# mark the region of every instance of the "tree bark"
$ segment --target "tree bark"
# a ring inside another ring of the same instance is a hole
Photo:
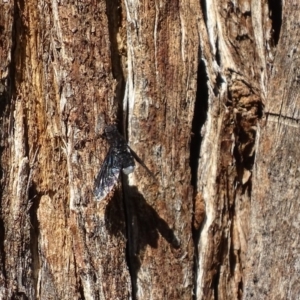
[[[299,247],[299,228],[300,224],[299,213],[300,209],[299,202],[299,133],[300,106],[299,72],[299,15],[300,3],[290,1],[283,4],[282,25],[276,50],[268,78],[268,92],[265,102],[265,116],[259,128],[259,135],[253,181],[252,199],[250,223],[252,224],[248,243],[247,262],[245,276],[245,298],[252,299],[262,295],[270,299],[296,299],[300,296],[299,269],[300,256]]]
[[[299,294],[298,271],[299,257],[298,152],[299,129],[298,38],[299,4],[291,0],[276,4],[270,1],[157,1],[102,0],[81,2],[17,0],[0,3],[0,70],[1,156],[0,299],[288,299],[297,299]],[[93,193],[94,182],[110,146],[102,134],[106,124],[116,124],[128,143],[154,175],[154,180],[140,164],[130,176],[122,175],[117,185],[103,201],[97,202]]]

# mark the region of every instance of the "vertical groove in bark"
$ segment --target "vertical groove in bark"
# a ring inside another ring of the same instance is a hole
[[[190,149],[191,149],[190,157],[191,179],[191,183],[193,187],[197,190],[197,175],[199,159],[202,137],[201,130],[206,121],[207,116],[208,104],[208,90],[207,83],[208,79],[206,71],[205,64],[202,59],[199,63],[197,77],[197,91],[194,110],[194,114],[192,124],[192,133]]]
[[[120,130],[123,134],[126,140],[127,132],[128,113],[127,108],[128,96],[125,92],[126,79],[127,69],[125,61],[127,54],[125,23],[125,6],[121,1],[117,0],[118,1],[106,1],[107,8],[108,22],[110,32],[111,48],[112,70],[113,75],[116,81],[116,88],[115,97],[118,104],[117,123]],[[123,202],[125,230],[127,242],[126,243],[126,260],[131,282],[131,296],[133,300],[136,299],[137,285],[137,273],[139,268],[137,262],[135,252],[135,242],[133,238],[134,217],[132,201],[129,196],[129,189],[127,177],[121,173],[121,180],[122,196],[120,193]]]
[[[12,82],[13,75],[12,72],[14,67],[11,60],[13,52],[12,48],[13,17],[14,3],[6,3],[0,2],[0,33],[1,37],[0,50],[0,122],[1,128],[0,135],[1,139],[0,141],[1,145],[0,149],[1,159],[0,169],[1,181],[0,195],[1,197],[0,201],[1,206],[0,225],[0,298],[4,299],[8,297],[7,280],[9,271],[6,264],[7,259],[5,240],[7,230],[6,225],[6,211],[4,207],[5,188],[8,184],[9,170],[5,162],[7,158],[8,139],[10,126],[9,117],[11,112],[10,110],[11,106]]]
[[[125,64],[126,58],[126,43],[125,45],[126,37],[125,11],[124,3],[120,0],[106,0],[106,12],[108,20],[108,26],[110,38],[111,63],[112,67],[112,74],[116,82],[115,95],[115,100],[118,105],[117,114],[117,121],[119,128],[126,132],[126,128],[122,127],[127,123],[122,119],[127,117],[123,115],[123,100],[128,101],[124,97],[126,78],[124,77],[127,72]]]
[[[274,42],[274,46],[276,47],[278,43],[280,35],[281,28],[282,22],[282,2],[281,0],[277,1],[268,0],[268,4],[270,13],[270,18],[272,22],[272,37]]]
[[[203,134],[201,130],[206,121],[207,117],[208,109],[208,88],[207,83],[208,79],[205,65],[204,61],[199,58],[200,62],[199,63],[197,75],[197,91],[194,110],[194,114],[192,124],[192,132],[190,150],[191,185],[192,185],[194,189],[193,218],[193,224],[194,256],[194,290],[193,295],[196,300],[197,291],[198,285],[197,287],[198,265],[199,258],[198,245],[199,241],[201,232],[201,227],[205,217],[205,204],[202,197],[201,193],[198,193],[198,172],[200,152]]]

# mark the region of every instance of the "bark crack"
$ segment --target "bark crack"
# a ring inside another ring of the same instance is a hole
[[[274,46],[276,46],[277,45],[279,40],[282,22],[282,1],[276,1],[268,0],[269,10],[270,10],[269,15],[269,16],[272,21],[272,29]]]
[[[122,174],[122,183],[123,201],[125,217],[125,226],[127,242],[126,245],[126,262],[128,269],[130,277],[131,285],[132,300],[136,300],[136,294],[137,290],[136,285],[137,275],[137,268],[135,267],[134,258],[135,260],[134,253],[135,253],[134,248],[134,241],[132,228],[132,224],[134,223],[132,211],[130,211],[130,200],[127,193],[128,189],[128,181],[125,175]]]
[[[119,125],[119,129],[123,134],[126,141],[127,139],[128,117],[127,105],[124,105],[128,100],[126,85],[126,79],[124,75],[127,72],[125,63],[123,63],[123,59],[126,58],[126,42],[127,38],[126,33],[126,28],[123,24],[123,19],[122,2],[119,0],[106,0],[106,11],[108,22],[111,46],[111,56],[112,74],[116,81],[115,96],[115,101],[117,104],[117,116]],[[128,191],[128,178],[121,173],[122,189],[122,198],[124,207],[125,221],[125,229],[127,241],[125,250],[126,254],[126,262],[128,269],[130,278],[132,299],[136,300],[136,278],[137,268],[135,263],[132,226],[133,218],[127,191]]]
[[[198,68],[197,91],[194,110],[194,114],[192,122],[192,133],[190,149],[190,157],[191,179],[191,183],[195,190],[197,190],[198,170],[199,159],[201,143],[202,142],[201,129],[205,122],[206,122],[208,106],[208,90],[207,83],[208,79],[206,71],[204,62],[201,61]]]
[[[200,193],[199,194],[197,189],[198,173],[198,168],[200,155],[200,151],[202,140],[201,130],[206,121],[207,117],[208,105],[208,100],[209,96],[207,83],[208,79],[205,65],[203,59],[199,64],[198,68],[197,81],[197,90],[194,110],[194,114],[192,122],[192,134],[190,148],[190,157],[191,179],[191,184],[194,189],[193,218],[193,227],[194,255],[194,299],[196,299],[197,291],[197,283],[198,259],[199,255],[198,250],[198,245],[200,237],[201,231],[200,227],[205,215],[205,209],[203,200]]]
[[[300,119],[298,118],[291,117],[284,115],[279,114],[281,113],[275,113],[265,112],[267,120],[267,122],[269,121],[278,123],[286,125],[292,127],[298,128],[300,125]]]

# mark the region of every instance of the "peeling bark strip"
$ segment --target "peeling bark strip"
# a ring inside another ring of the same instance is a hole
[[[279,299],[296,299],[300,293],[299,280],[299,231],[298,178],[299,110],[298,49],[300,9],[298,1],[243,1],[117,0],[79,1],[18,0],[0,2],[0,165],[0,299]],[[99,129],[104,122],[118,124],[130,146],[155,175],[157,182],[151,181],[139,165],[128,178],[124,177],[109,201],[94,202],[93,187],[96,176],[108,150],[106,141],[97,138]],[[263,117],[263,104],[267,113]]]

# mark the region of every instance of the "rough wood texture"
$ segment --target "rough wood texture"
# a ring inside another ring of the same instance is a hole
[[[127,9],[128,35],[128,104],[128,116],[129,140],[133,149],[142,154],[142,158],[155,174],[158,182],[150,182],[143,169],[139,167],[129,181],[132,186],[133,201],[130,207],[132,220],[129,224],[133,224],[129,237],[129,262],[132,266],[133,287],[138,299],[191,299],[193,288],[193,243],[191,231],[192,219],[192,191],[190,184],[189,158],[190,154],[189,146],[196,88],[199,43],[196,20],[189,19],[192,13],[199,11],[200,7],[193,1],[162,1],[153,3],[124,1]]]
[[[3,231],[5,240],[1,249],[5,255],[2,260],[5,283],[2,298],[19,297],[23,294],[32,299],[72,299],[76,298],[97,299],[116,299],[131,295],[130,279],[125,257],[125,244],[124,215],[121,202],[115,202],[111,210],[96,206],[91,192],[95,175],[105,154],[105,144],[98,140],[89,141],[96,136],[99,116],[103,115],[110,121],[115,119],[117,103],[114,97],[116,84],[112,74],[109,28],[105,2],[76,3],[37,1],[17,2],[2,4],[6,16],[13,12],[5,37],[9,41],[13,37],[6,49],[6,73],[7,94],[5,98],[11,110],[3,116],[6,147],[2,154],[2,166],[4,170],[2,203]],[[114,218],[118,220],[120,229],[113,235],[110,231],[110,224],[115,224]]]
[[[203,207],[204,201],[206,215],[202,227],[194,232],[198,257],[196,294],[198,299],[238,299],[242,297],[243,291],[243,273],[246,262],[247,242],[250,227],[249,218],[251,199],[251,175],[255,152],[256,126],[262,112],[262,102],[266,73],[266,64],[264,50],[264,43],[268,42],[260,29],[266,25],[262,23],[264,12],[260,9],[260,3],[243,1],[239,3],[223,2],[202,6],[207,34],[203,36],[203,45],[202,50],[205,60],[198,81],[204,80],[208,77],[207,87],[208,101],[206,105],[207,109],[207,119],[202,127],[203,121],[197,125],[201,128],[202,140],[198,172],[197,197],[204,200],[196,202],[195,212],[197,212],[197,202]],[[199,105],[199,109],[205,109],[205,104]],[[196,101],[201,101],[199,95]]]
[[[260,127],[260,132],[258,141],[255,168],[253,179],[253,189],[251,207],[251,232],[247,255],[248,259],[245,280],[245,299],[252,299],[262,297],[270,299],[297,299],[300,293],[299,270],[300,266],[299,229],[300,224],[299,213],[300,209],[299,202],[299,163],[300,159],[299,144],[299,125],[300,115],[299,62],[299,15],[300,4],[295,1],[286,1],[283,7],[283,16],[280,37],[269,77],[268,92],[265,109],[266,115]]]
[[[78,1],[15,1],[0,2],[1,211],[0,226],[0,299],[287,299],[296,299],[299,294],[298,188],[299,92],[297,76],[298,64],[299,4],[290,0],[281,6],[270,1],[145,1],[120,0]],[[94,181],[109,146],[101,136],[105,123],[116,123],[132,148],[155,175],[155,181],[140,165],[128,178],[123,176],[110,198],[97,204],[92,193]]]

